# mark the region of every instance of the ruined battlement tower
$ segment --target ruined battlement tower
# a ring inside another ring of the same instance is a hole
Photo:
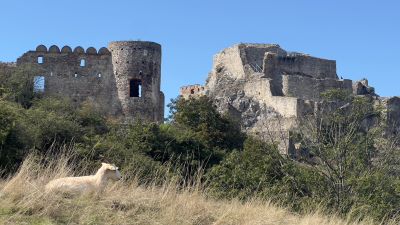
[[[155,42],[137,41],[118,41],[110,43],[108,48],[102,47],[98,51],[91,46],[85,50],[79,46],[73,50],[68,46],[60,47],[53,45],[48,49],[43,45],[39,45],[36,50],[27,52],[17,59],[17,67],[29,67],[29,70],[34,71],[34,91],[40,92],[45,96],[54,96],[67,97],[77,104],[89,101],[95,104],[99,110],[105,114],[129,120],[140,119],[148,121],[162,122],[164,115],[164,94],[160,91],[161,75],[161,46]]]
[[[163,114],[159,113],[163,111],[164,103],[164,96],[162,92],[160,92],[161,72],[161,45],[153,42],[131,41],[118,41],[109,43],[109,50],[111,51],[112,59],[113,71],[115,78],[117,89],[118,97],[121,103],[122,110],[125,115],[132,115],[137,116],[144,115],[148,120],[159,121],[163,121]]]

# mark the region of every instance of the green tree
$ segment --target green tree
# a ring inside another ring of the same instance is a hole
[[[382,136],[383,129],[379,126],[381,124],[380,111],[373,104],[373,100],[366,96],[353,96],[338,90],[330,90],[323,95],[325,99],[316,115],[303,120],[302,126],[298,129],[300,136],[300,140],[304,149],[308,151],[312,159],[305,159],[309,166],[316,172],[325,178],[328,185],[328,189],[327,193],[331,193],[332,206],[340,212],[344,214],[355,208],[368,208],[375,213],[369,213],[364,210],[359,210],[379,220],[388,215],[394,215],[398,209],[392,202],[399,202],[399,195],[393,194],[395,190],[389,187],[396,182],[396,178],[389,179],[386,184],[382,180],[382,185],[376,182],[378,177],[383,177],[379,174],[385,173],[383,168],[377,167],[374,162],[377,158],[376,140]],[[376,207],[374,209],[367,207],[367,203]],[[383,204],[373,203],[372,199],[377,200]],[[383,196],[389,196],[393,200],[385,201],[389,198]]]
[[[241,148],[244,140],[245,135],[241,132],[239,122],[233,120],[227,115],[221,115],[211,101],[207,96],[200,96],[202,97],[186,99],[182,98],[173,100],[169,105],[172,116],[171,120],[176,126],[181,127],[188,128],[196,133],[206,146],[206,147],[211,148],[216,146],[227,149]]]

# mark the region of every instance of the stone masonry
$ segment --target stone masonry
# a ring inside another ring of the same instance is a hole
[[[53,45],[48,49],[43,45],[39,45],[36,50],[27,52],[17,59],[17,67],[27,66],[35,72],[35,82],[40,82],[35,91],[40,91],[46,96],[56,96],[67,97],[77,104],[87,101],[91,101],[98,107],[100,111],[110,116],[131,120],[139,118],[147,121],[162,122],[164,118],[164,94],[160,91],[161,73],[161,46],[155,42],[135,41],[118,41],[110,43],[108,48],[102,47],[98,51],[91,46],[85,50],[81,47],[77,47],[73,50],[68,46],[60,47]]]
[[[204,86],[198,85],[200,84],[196,84],[194,85],[190,85],[181,87],[180,90],[180,95],[184,97],[185,98],[190,98],[192,96],[198,96],[205,95],[205,90]]]
[[[399,131],[400,119],[400,103],[399,98],[380,98],[374,93],[374,89],[368,86],[367,80],[354,83],[347,79],[339,79],[336,72],[336,61],[323,59],[300,53],[286,51],[276,44],[238,44],[225,49],[214,56],[212,71],[209,74],[204,87],[196,85],[196,88],[204,88],[202,94],[206,94],[214,101],[220,112],[227,113],[241,122],[242,128],[245,132],[256,135],[266,140],[276,142],[283,154],[294,154],[296,144],[291,142],[290,131],[297,126],[299,121],[307,115],[313,114],[318,108],[322,93],[330,89],[339,89],[361,95],[369,95],[379,103],[387,108],[387,117],[392,121],[393,129]],[[197,92],[188,93],[184,86],[181,90],[181,95],[186,98],[191,96],[195,97]]]

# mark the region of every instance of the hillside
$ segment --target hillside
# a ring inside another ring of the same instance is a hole
[[[348,94],[336,88],[322,94],[328,110],[309,117],[299,128],[290,133],[299,151],[294,155],[281,154],[278,143],[272,140],[265,140],[242,131],[240,123],[229,115],[220,113],[213,100],[205,96],[194,98],[175,98],[169,104],[170,116],[165,123],[154,123],[139,119],[131,124],[100,113],[96,102],[86,101],[79,104],[68,98],[47,97],[32,91],[32,77],[23,71],[15,70],[11,76],[0,74],[0,180],[14,175],[14,179],[2,181],[1,216],[3,223],[14,224],[37,220],[37,224],[48,222],[71,224],[98,224],[113,221],[117,224],[140,221],[144,224],[152,223],[177,224],[187,223],[198,224],[263,224],[256,221],[281,221],[289,224],[312,223],[306,220],[320,219],[332,224],[343,223],[344,218],[350,221],[371,220],[385,224],[398,219],[400,202],[399,136],[387,127],[387,113],[367,98]],[[99,163],[104,161],[113,163],[120,167],[125,179],[124,183],[118,184],[101,197],[83,197],[77,198],[42,195],[43,184],[53,177],[61,177],[72,173],[89,174],[99,168]],[[60,160],[59,154],[66,151],[74,156],[68,161],[69,168],[66,173],[54,164]],[[15,175],[27,156],[34,154],[39,157],[51,156],[42,160],[28,161],[19,174]],[[313,216],[316,210],[325,215],[338,215],[331,221],[323,216]],[[331,108],[328,102],[340,102],[347,107]],[[198,180],[193,191],[191,180]],[[278,205],[288,210],[272,206]],[[199,167],[202,174],[198,176]]]
[[[245,202],[234,200],[214,200],[206,197],[206,193],[196,185],[183,188],[170,181],[165,181],[160,185],[138,185],[137,180],[132,180],[111,184],[102,195],[86,195],[78,197],[64,196],[55,194],[47,195],[43,193],[43,185],[52,177],[64,176],[72,173],[73,169],[67,166],[65,158],[60,159],[57,163],[53,162],[47,167],[38,164],[34,157],[30,156],[24,163],[17,174],[7,180],[2,180],[0,186],[1,190],[0,207],[0,224],[7,224],[139,224],[196,224],[200,225],[213,224],[306,224],[330,225],[351,224],[372,224],[371,222],[365,221],[351,223],[335,216],[327,216],[317,212],[300,215],[291,213],[286,209],[277,206],[267,201],[254,200]]]

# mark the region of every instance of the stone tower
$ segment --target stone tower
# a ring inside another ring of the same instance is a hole
[[[70,99],[76,106],[88,102],[93,103],[98,111],[114,118],[120,118],[127,122],[137,119],[153,122],[163,122],[164,110],[164,96],[160,89],[161,71],[161,46],[155,42],[133,41],[117,41],[109,43],[109,48],[102,47],[98,51],[92,47],[85,49],[79,46],[73,50],[68,45],[61,48],[55,45],[48,48],[41,44],[34,50],[28,51],[18,58],[16,64],[4,65],[0,63],[0,72],[5,69],[31,68],[34,84],[33,91],[45,96],[61,97]]]
[[[110,43],[108,48],[111,52],[112,58],[113,71],[115,78],[117,90],[117,94],[122,108],[122,112],[127,119],[141,118],[150,121],[163,121],[164,111],[164,94],[160,91],[161,73],[161,46],[155,42],[135,41],[117,41]]]

